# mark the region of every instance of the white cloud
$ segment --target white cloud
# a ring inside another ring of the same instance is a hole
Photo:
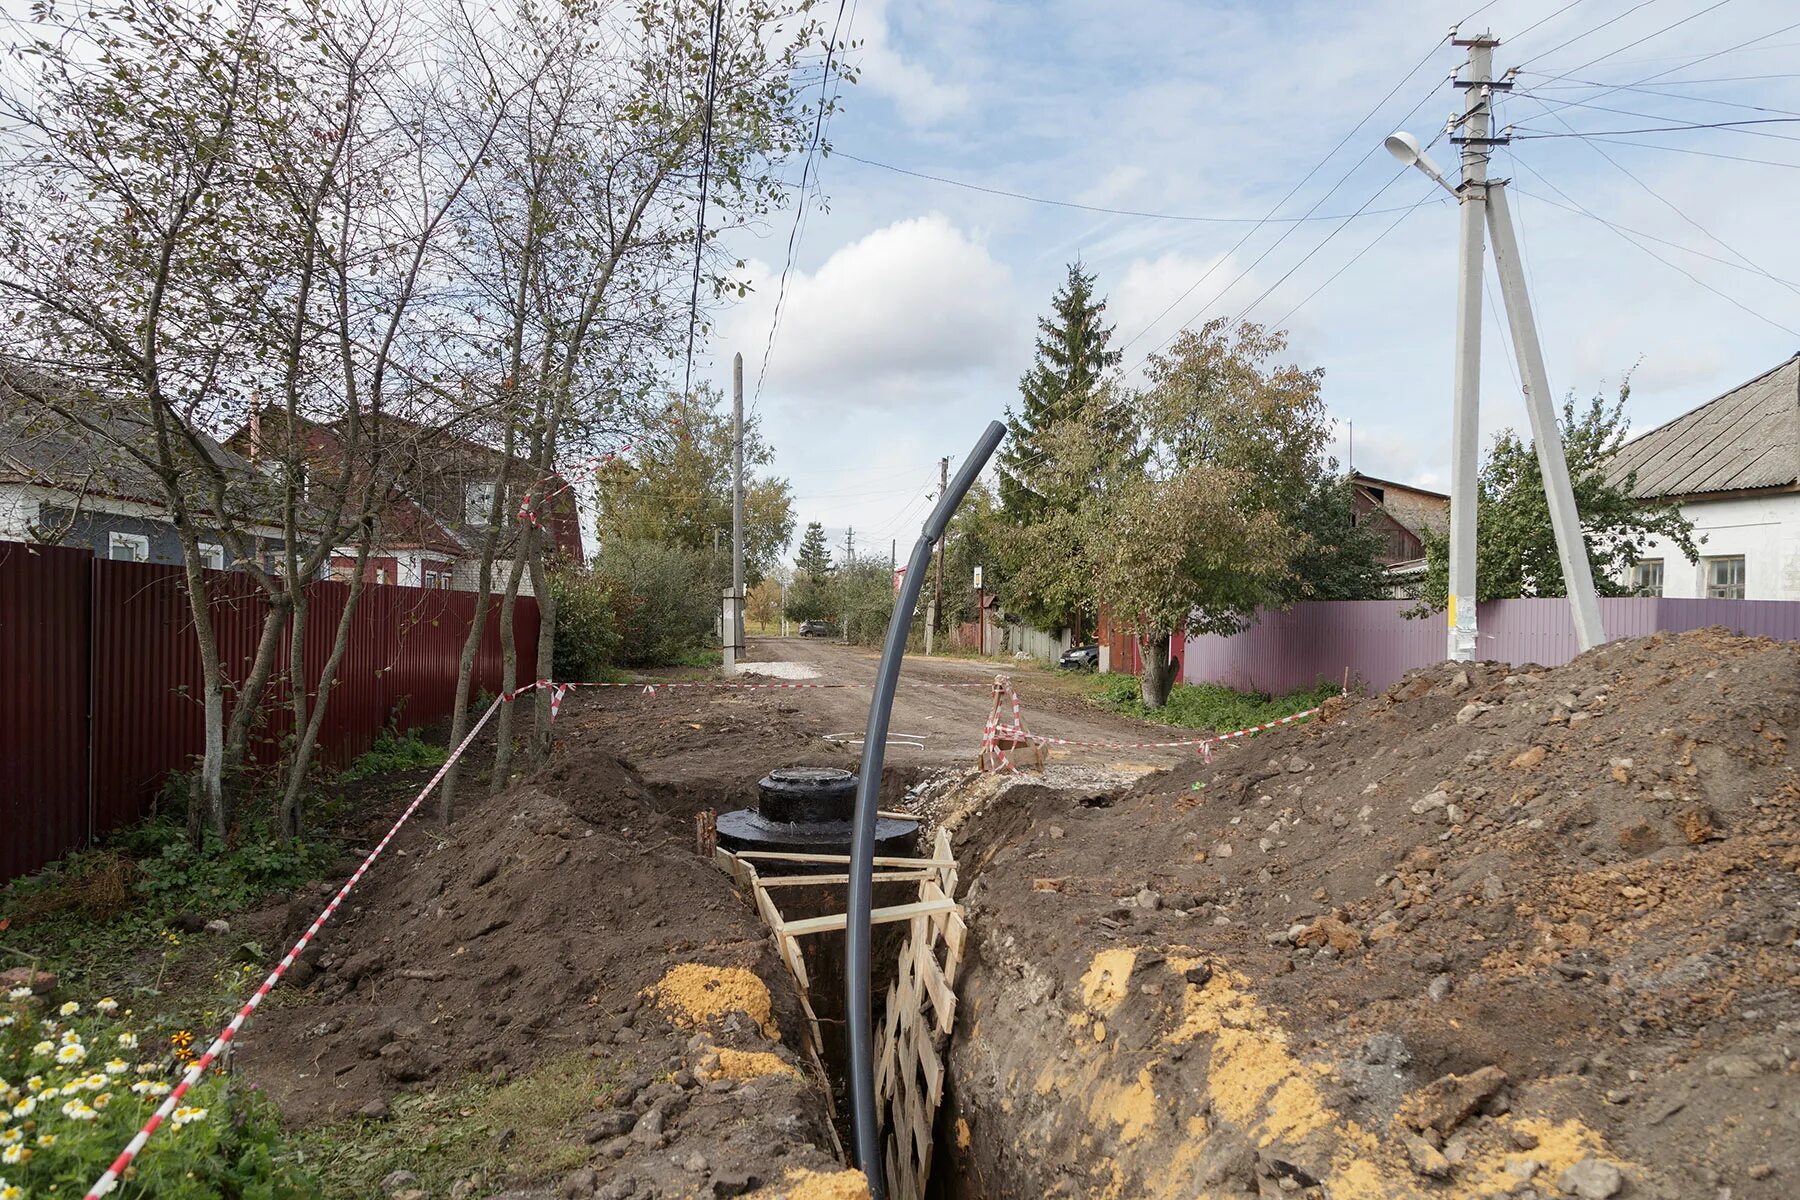
[[[836,250],[814,274],[797,271],[790,276],[765,391],[780,400],[812,407],[827,400],[834,408],[867,407],[904,397],[914,403],[950,403],[959,393],[946,385],[960,378],[1010,372],[1025,320],[1016,302],[1010,270],[993,258],[984,244],[936,214],[896,221]],[[756,296],[730,313],[727,344],[761,346],[766,339],[779,284],[779,271],[756,262],[750,268]]]
[[[1108,315],[1118,325],[1114,346],[1129,344],[1125,351],[1125,364],[1128,368],[1185,325],[1200,323],[1216,314],[1214,302],[1242,269],[1227,255],[1199,256],[1173,251],[1149,260],[1141,258],[1129,261],[1108,288]],[[1233,298],[1241,292],[1247,298],[1256,293],[1246,290],[1252,279],[1232,290]]]
[[[859,85],[890,100],[904,120],[914,126],[934,125],[963,112],[970,106],[970,88],[941,78],[895,47],[892,24],[888,17],[886,0],[862,0],[853,33],[862,42],[852,53],[852,61],[860,67]]]

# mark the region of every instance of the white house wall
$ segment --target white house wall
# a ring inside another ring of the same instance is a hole
[[[1701,561],[1690,564],[1676,547],[1665,539],[1653,539],[1643,557],[1663,560],[1664,568],[1663,596],[1670,598],[1704,598],[1706,558],[1741,555],[1745,561],[1745,600],[1800,600],[1800,492],[1746,498],[1696,501],[1681,504],[1681,512],[1694,523]]]

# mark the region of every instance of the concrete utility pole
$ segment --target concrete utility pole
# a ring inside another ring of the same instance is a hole
[[[733,478],[732,555],[732,582],[724,597],[725,612],[723,646],[723,661],[727,674],[734,670],[737,658],[744,648],[744,560],[743,537],[744,475],[743,422],[743,360],[741,354],[733,354]]]
[[[1451,483],[1447,646],[1449,659],[1469,662],[1477,656],[1477,590],[1476,575],[1480,362],[1485,217],[1492,105],[1492,52],[1498,41],[1488,33],[1471,38],[1454,38],[1453,44],[1468,48],[1467,62],[1462,76],[1453,85],[1464,90],[1464,110],[1459,130],[1450,140],[1461,145],[1462,181],[1459,189],[1460,217]]]
[[[939,618],[940,604],[943,588],[943,564],[945,536],[941,534],[935,546],[934,582],[931,600],[928,610],[928,621],[926,629],[926,656],[933,654],[935,630]],[[949,458],[944,456],[940,461],[940,497],[947,490],[948,482],[947,473]]]
[[[845,569],[853,568],[854,548],[854,527],[846,527],[845,558],[841,566]],[[844,598],[844,606],[842,613],[841,640],[844,644],[848,644],[848,627],[849,621],[848,594]]]
[[[1566,462],[1566,458],[1506,196],[1505,179],[1489,184],[1488,217],[1502,296],[1523,379],[1525,398],[1563,576],[1580,648],[1585,651],[1606,641],[1588,554]]]
[[[1448,603],[1449,658],[1466,661],[1476,657],[1476,543],[1480,326],[1484,227],[1490,233],[1511,335],[1523,375],[1522,383],[1566,590],[1580,647],[1585,651],[1606,641],[1584,539],[1506,195],[1506,180],[1488,181],[1487,169],[1493,146],[1509,143],[1508,135],[1495,136],[1490,125],[1493,92],[1512,88],[1511,79],[1492,79],[1492,50],[1499,40],[1486,34],[1452,43],[1469,48],[1465,76],[1454,83],[1465,90],[1464,117],[1453,121],[1451,140],[1462,147],[1462,186],[1452,189],[1410,133],[1396,132],[1385,139],[1388,151],[1457,195],[1461,206]]]

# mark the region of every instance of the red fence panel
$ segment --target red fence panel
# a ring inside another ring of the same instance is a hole
[[[1442,613],[1411,621],[1401,615],[1414,601],[1301,602],[1286,610],[1261,610],[1247,630],[1229,637],[1209,635],[1189,638],[1183,678],[1189,682],[1216,682],[1240,689],[1279,693],[1345,678],[1375,690],[1389,686],[1408,670],[1446,659],[1446,630]],[[1602,620],[1609,638],[1641,637],[1654,632],[1721,626],[1737,632],[1787,640],[1800,639],[1800,601],[1695,600],[1628,597],[1600,599]],[[1478,658],[1515,664],[1559,665],[1576,656],[1578,647],[1566,598],[1494,600],[1478,606]]]
[[[86,842],[88,826],[88,552],[79,550],[0,542],[0,882],[35,868]]]
[[[87,551],[0,542],[0,819],[0,881],[30,870],[150,812],[170,773],[190,769],[204,749],[202,669],[184,575],[180,567],[94,559]],[[386,725],[410,728],[444,719],[452,713],[459,657],[478,599],[472,593],[370,584],[352,616],[349,639],[320,733],[317,762],[340,768],[365,751]],[[302,680],[313,701],[350,593],[347,583],[317,582],[307,586],[304,661],[298,673],[291,661],[291,618],[283,623],[274,671],[251,733],[250,765],[279,765],[294,729],[290,689]],[[271,602],[243,573],[207,571],[208,608],[227,681],[227,715],[255,657]],[[498,597],[491,597],[474,676],[474,689],[496,695],[503,679]],[[513,615],[521,681],[533,678],[540,620],[535,599],[520,597]]]

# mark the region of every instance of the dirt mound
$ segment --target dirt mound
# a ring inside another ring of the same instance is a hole
[[[965,989],[950,1121],[974,1130],[956,1186],[966,1196],[1327,1194],[1335,1200],[1418,1195],[1787,1196],[1800,1184],[1800,994],[1795,950],[1800,906],[1800,788],[1786,740],[1800,722],[1800,645],[1699,631],[1613,643],[1555,670],[1452,663],[1413,673],[1380,696],[1334,702],[1319,724],[1288,728],[1154,777],[1104,801],[1021,788],[964,828],[965,861],[987,863],[968,892],[978,949]]]
[[[293,1123],[310,1124],[356,1114],[382,1120],[397,1091],[458,1087],[477,1077],[492,1085],[573,1054],[592,1057],[592,1108],[553,1157],[563,1196],[737,1195],[769,1182],[787,1168],[834,1169],[823,1091],[798,1055],[798,1003],[761,927],[715,867],[695,853],[691,825],[659,813],[634,769],[576,732],[564,731],[550,767],[498,797],[476,800],[448,831],[426,820],[408,827],[291,975],[278,1000],[249,1026],[239,1060]],[[327,890],[296,897],[288,910],[290,941],[322,905]],[[545,1164],[509,1163],[485,1182],[536,1182]]]

